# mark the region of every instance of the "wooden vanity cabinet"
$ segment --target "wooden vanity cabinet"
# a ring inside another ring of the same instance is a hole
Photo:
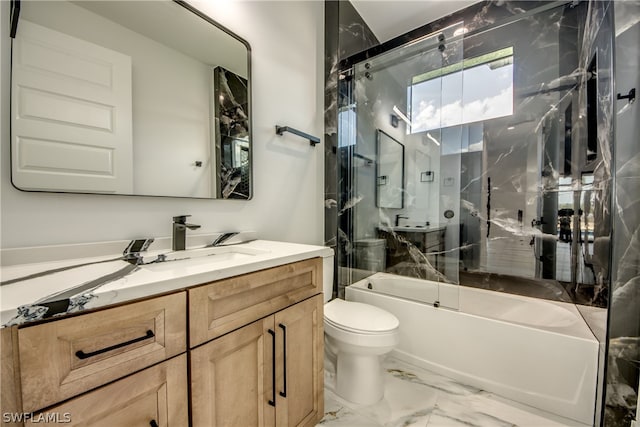
[[[191,319],[207,319],[199,322],[190,322],[191,344],[198,345],[190,350],[192,416],[193,426],[314,426],[323,417],[323,303],[321,291],[322,277],[322,259],[314,259],[254,273],[189,291],[190,314],[201,309],[199,318],[192,315]],[[215,310],[224,306],[223,301],[235,307],[247,306],[238,310]],[[243,326],[226,333],[221,332],[238,325],[238,317],[242,318]],[[201,346],[199,337],[216,336]],[[308,297],[299,302],[303,295]],[[247,300],[253,303],[250,307]]]
[[[317,295],[306,300],[209,342],[190,351],[191,372],[192,414],[194,426],[314,426],[323,417],[323,360],[322,295]]]

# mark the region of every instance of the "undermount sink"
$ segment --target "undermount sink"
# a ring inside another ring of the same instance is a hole
[[[204,257],[216,257],[225,256],[227,259],[234,256],[242,257],[249,256],[253,256],[268,253],[265,251],[238,245],[236,246],[223,246],[198,248],[181,251],[176,251],[165,254],[165,261],[169,261],[185,259],[190,259]]]
[[[143,268],[155,271],[186,267],[189,266],[215,263],[249,258],[268,253],[267,251],[246,247],[239,245],[230,246],[209,247],[170,252],[159,256],[164,259],[142,265]],[[151,261],[158,258],[152,257]]]

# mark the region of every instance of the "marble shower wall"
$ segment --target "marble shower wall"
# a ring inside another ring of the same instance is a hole
[[[348,174],[349,159],[345,157],[343,153],[338,153],[338,111],[341,103],[347,96],[344,92],[348,87],[339,75],[340,62],[351,55],[359,53],[380,44],[376,37],[352,5],[348,1],[326,0],[325,5],[325,135],[324,139],[325,169],[325,245],[335,249],[336,255],[334,274],[337,278],[339,259],[343,251],[337,251],[338,241],[343,244],[350,245],[348,236],[340,230],[350,228],[349,215],[342,215],[338,206],[343,207],[348,204],[349,195],[339,190],[347,187],[343,182]],[[338,162],[338,155],[343,155],[342,159]]]
[[[619,100],[614,103],[615,121],[615,195],[612,215],[614,223],[612,254],[612,281],[609,311],[609,324],[605,426],[627,426],[636,415],[640,361],[640,143],[640,109],[637,101],[632,104],[625,100]],[[615,12],[615,92],[624,96],[633,88],[640,89],[640,48],[638,42],[640,38],[640,1],[614,2]]]

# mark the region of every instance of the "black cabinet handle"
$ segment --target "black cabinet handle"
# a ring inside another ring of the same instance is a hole
[[[151,420],[149,424],[150,424],[150,427],[158,427],[158,423],[155,420]]]
[[[93,356],[114,350],[123,347],[154,337],[153,331],[147,330],[144,336],[140,337],[121,343],[117,344],[101,349],[92,352],[86,353],[81,350],[77,351],[75,354],[78,358],[83,360]]]
[[[283,331],[283,365],[284,369],[283,372],[284,386],[284,390],[279,393],[281,397],[287,397],[287,377],[286,354],[286,326],[280,323],[279,326]]]
[[[275,331],[269,329],[268,332],[272,337],[273,342],[272,351],[272,392],[273,400],[268,400],[268,404],[274,407],[276,406],[276,360],[275,362],[276,356],[276,336]]]

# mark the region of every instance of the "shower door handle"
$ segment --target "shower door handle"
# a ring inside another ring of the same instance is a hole
[[[283,331],[283,374],[284,386],[284,390],[279,393],[282,397],[286,398],[287,396],[287,375],[286,352],[286,348],[287,350],[286,341],[286,326],[281,323],[280,322],[279,326]]]
[[[273,399],[268,401],[268,404],[274,407],[276,406],[276,334],[272,329],[268,329],[268,333],[272,336],[272,389],[272,395]]]

